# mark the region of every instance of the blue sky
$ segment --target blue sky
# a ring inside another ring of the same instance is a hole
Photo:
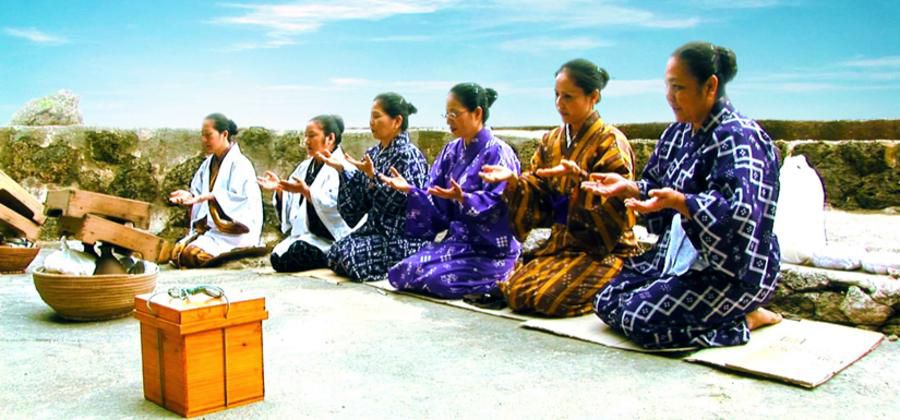
[[[322,113],[340,113],[350,126],[366,126],[371,99],[382,91],[398,91],[421,110],[410,119],[413,126],[441,127],[446,92],[456,82],[473,81],[500,92],[488,123],[499,126],[556,124],[560,121],[553,104],[553,73],[563,62],[576,57],[589,58],[608,70],[612,77],[598,109],[612,123],[673,120],[665,101],[662,76],[668,55],[685,41],[706,40],[734,49],[738,57],[739,73],[728,89],[732,101],[745,115],[760,119],[900,119],[900,0],[839,1],[803,0],[511,1],[396,0],[212,1],[0,0],[0,125],[28,100],[67,88],[79,94],[86,125],[110,127],[198,127],[206,113],[225,112],[241,126],[259,125],[278,129],[300,129],[310,117]]]

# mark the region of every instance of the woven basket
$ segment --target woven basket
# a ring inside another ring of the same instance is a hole
[[[22,273],[37,255],[40,249],[36,247],[32,248],[0,246],[0,273]]]
[[[134,297],[139,294],[150,293],[155,289],[158,268],[154,265],[147,273],[136,275],[109,275],[79,276],[45,273],[42,268],[33,272],[35,286],[42,299],[63,318],[80,321],[91,321],[112,319],[130,315],[134,307]]]

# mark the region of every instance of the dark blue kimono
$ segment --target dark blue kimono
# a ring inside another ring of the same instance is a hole
[[[421,187],[425,182],[428,171],[428,165],[422,152],[410,142],[407,132],[401,132],[385,149],[379,144],[368,149],[366,153],[372,159],[376,173],[375,179],[370,178],[360,170],[345,171],[341,174],[338,198],[338,208],[342,218],[351,226],[358,224],[362,217],[367,216],[365,223],[357,230],[333,244],[327,255],[328,266],[336,273],[347,276],[356,281],[373,281],[383,279],[391,266],[415,252],[427,241],[406,236],[405,231],[407,195],[381,182],[378,178],[378,174],[390,175],[390,168],[394,166],[413,187]]]
[[[701,128],[693,135],[690,123],[676,123],[669,126],[662,136],[650,158],[638,185],[644,200],[649,190],[670,187],[685,194],[690,217],[682,218],[672,209],[645,215],[649,232],[661,235],[656,247],[643,255],[626,260],[625,268],[595,299],[595,311],[601,319],[645,348],[700,347],[728,346],[747,343],[750,334],[744,317],[770,299],[775,289],[780,266],[780,253],[773,226],[779,190],[778,163],[773,142],[757,123],[738,114],[728,100],[724,98],[717,102]]]

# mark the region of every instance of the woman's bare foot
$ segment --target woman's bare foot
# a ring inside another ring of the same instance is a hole
[[[769,325],[773,325],[782,321],[783,319],[782,315],[763,308],[759,308],[745,316],[749,330],[754,330]]]

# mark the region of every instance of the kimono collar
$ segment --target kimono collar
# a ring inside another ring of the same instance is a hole
[[[716,128],[724,118],[723,117],[734,112],[733,106],[727,98],[728,97],[722,97],[715,102],[709,114],[701,125],[701,128],[697,131],[704,134]]]
[[[460,143],[467,154],[472,153],[477,153],[481,151],[486,146],[488,142],[493,136],[491,130],[487,128],[484,128],[476,134],[471,143],[467,146],[465,143],[464,139],[460,138]]]
[[[388,147],[381,150],[387,150],[392,149],[396,147],[404,146],[410,143],[409,136],[407,131],[402,131],[393,139]],[[382,145],[379,143],[379,148]]]
[[[236,154],[241,154],[240,149],[237,143],[232,143],[229,147],[225,154],[222,158],[218,163],[221,167],[224,163],[228,161],[233,160],[233,156]],[[215,154],[211,154],[211,163],[219,160]]]
[[[572,138],[573,143],[579,140],[590,128],[600,117],[598,112],[595,110],[587,117],[579,131]],[[566,140],[568,141],[568,136],[571,135],[571,124],[564,124],[564,132],[567,136]]]

